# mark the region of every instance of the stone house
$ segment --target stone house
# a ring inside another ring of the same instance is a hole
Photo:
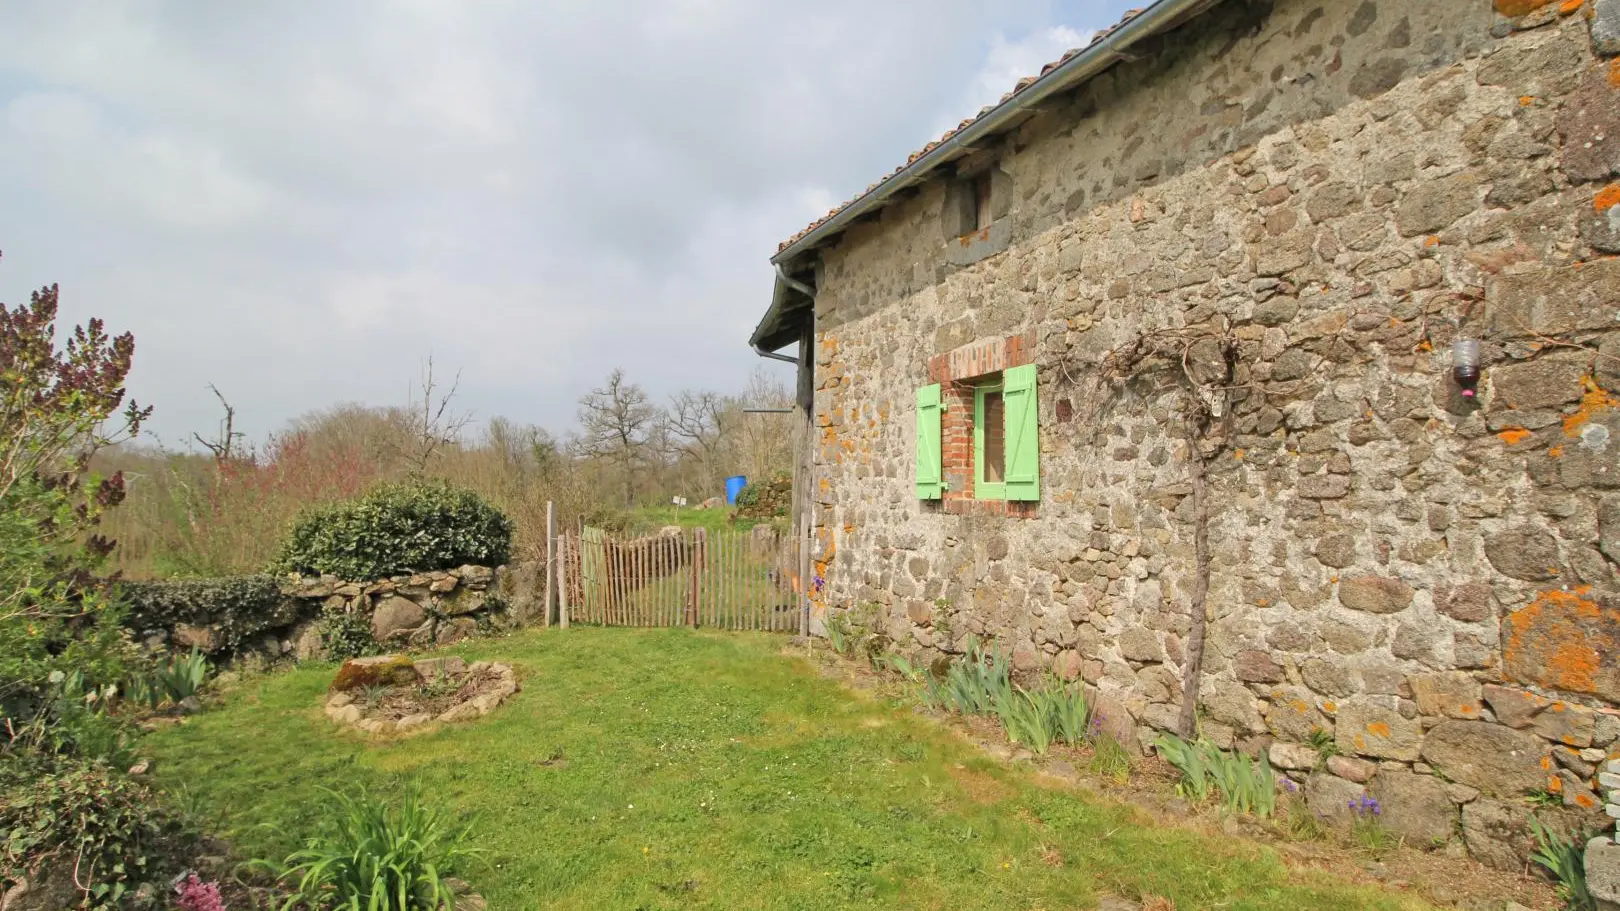
[[[1620,0],[1433,0],[1159,0],[1045,70],[780,247],[775,294],[751,341],[759,353],[798,362],[803,420],[796,509],[813,541],[814,611],[868,611],[903,650],[952,654],[974,636],[1009,649],[1019,670],[1085,680],[1117,736],[1143,744],[1178,726],[1183,692],[1196,685],[1199,729],[1222,744],[1263,751],[1303,782],[1313,808],[1337,816],[1362,792],[1381,799],[1389,828],[1417,842],[1462,837],[1479,860],[1517,869],[1529,846],[1527,794],[1570,827],[1603,821],[1596,769],[1620,740],[1620,391],[1620,248]],[[1452,376],[1456,339],[1480,340],[1484,371],[1475,396]],[[1310,741],[1338,746],[1325,764]]]

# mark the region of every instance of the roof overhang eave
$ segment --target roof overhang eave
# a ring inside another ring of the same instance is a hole
[[[836,214],[778,252],[770,262],[785,266],[847,228],[852,222],[882,207],[894,194],[924,180],[934,170],[986,138],[1007,128],[1015,120],[1042,102],[1089,79],[1128,56],[1126,50],[1139,41],[1171,29],[1222,0],[1160,0],[1100,40],[1062,63],[940,143],[839,210]]]

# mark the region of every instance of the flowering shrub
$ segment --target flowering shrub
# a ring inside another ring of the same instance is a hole
[[[203,881],[193,872],[176,885],[178,911],[226,911],[217,883]]]

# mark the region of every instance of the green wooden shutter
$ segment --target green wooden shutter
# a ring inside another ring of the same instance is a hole
[[[1039,479],[1039,438],[1037,417],[1036,368],[1033,364],[1007,369],[1003,375],[1003,392],[1005,407],[1005,444],[1006,448],[1005,481],[1006,499],[1010,501],[1036,501],[1040,500]]]
[[[942,469],[941,428],[941,384],[935,384],[917,388],[916,395],[916,490],[918,499],[930,500],[941,499],[944,488]]]

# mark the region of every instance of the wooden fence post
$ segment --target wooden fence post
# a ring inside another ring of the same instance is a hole
[[[687,610],[687,622],[694,630],[699,624],[699,610],[702,579],[702,564],[706,541],[706,529],[694,529],[690,545],[691,550],[690,565],[691,580],[689,588]]]
[[[801,606],[799,622],[799,636],[808,637],[810,633],[810,619],[814,581],[811,575],[811,549],[810,545],[811,523],[809,514],[806,510],[800,519],[799,535],[796,535],[799,552],[797,556],[800,579],[800,592]]]
[[[543,626],[548,627],[552,625],[552,610],[555,599],[556,535],[554,503],[548,499],[546,506],[546,556],[544,586],[543,617]]]
[[[561,629],[567,629],[569,625],[570,606],[568,572],[568,537],[565,533],[557,539],[558,546],[559,568],[558,576],[559,582],[559,625]]]

